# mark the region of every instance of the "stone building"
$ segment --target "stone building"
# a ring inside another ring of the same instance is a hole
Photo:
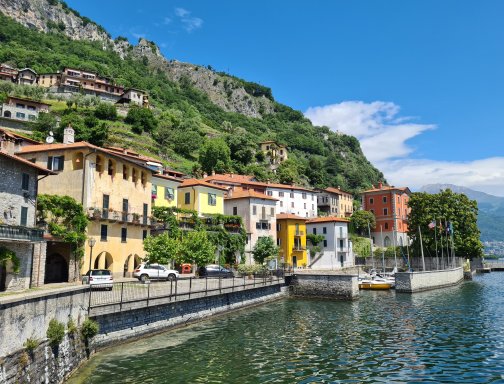
[[[338,188],[329,187],[325,189],[318,189],[317,204],[320,215],[341,217],[342,218],[351,216],[353,212],[353,195]]]
[[[2,104],[1,109],[1,116],[3,117],[21,121],[33,121],[37,119],[40,113],[44,113],[49,112],[49,106],[48,104],[29,99],[16,97],[8,97],[5,103]]]
[[[0,151],[0,260],[7,250],[15,252],[15,256],[20,262],[19,271],[15,271],[13,261],[0,262],[0,291],[11,291],[28,289],[29,287],[38,286],[43,283],[43,277],[40,273],[40,266],[45,263],[46,243],[43,237],[43,230],[36,227],[36,205],[38,177],[42,175],[46,176],[54,174],[43,167],[4,151]]]

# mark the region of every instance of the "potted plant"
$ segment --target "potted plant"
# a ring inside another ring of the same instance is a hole
[[[135,223],[136,224],[140,222],[140,215],[137,213],[133,213],[132,215],[132,219],[133,223]]]
[[[102,215],[102,213],[100,209],[98,208],[93,208],[93,210],[92,215],[94,219],[100,219]]]

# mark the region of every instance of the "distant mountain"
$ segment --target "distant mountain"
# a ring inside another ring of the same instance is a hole
[[[446,189],[450,189],[454,192],[461,193],[478,202],[479,213],[478,220],[478,225],[481,231],[481,241],[504,241],[504,197],[499,197],[465,187],[449,184],[430,184],[421,187],[420,191],[433,194]]]

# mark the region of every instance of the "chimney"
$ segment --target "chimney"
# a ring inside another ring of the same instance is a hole
[[[63,144],[72,144],[74,143],[74,139],[75,133],[73,129],[70,124],[64,129]]]
[[[208,176],[208,175],[205,171],[203,174],[203,178],[207,178]]]
[[[215,176],[216,172],[215,174],[215,170],[212,170],[212,176]]]
[[[230,175],[230,178],[234,178],[234,174],[232,172]]]
[[[378,188],[381,189],[382,189],[383,185],[381,181],[380,181],[378,185]]]

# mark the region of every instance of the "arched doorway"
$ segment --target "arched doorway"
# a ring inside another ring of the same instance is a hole
[[[113,259],[111,254],[107,252],[101,252],[96,258],[94,262],[94,269],[107,269],[112,270]]]
[[[391,246],[391,241],[389,237],[387,235],[384,239],[384,246],[387,247]]]
[[[68,264],[66,260],[63,256],[58,253],[54,253],[47,256],[46,260],[45,269],[45,274],[44,283],[46,284],[51,283],[68,282]]]
[[[7,275],[6,268],[1,265],[0,266],[0,292],[6,290],[6,279]]]
[[[9,111],[4,111],[4,117],[9,118],[11,118],[11,112]]]
[[[141,260],[139,256],[137,255],[130,254],[126,259],[124,263],[123,272],[123,277],[132,277],[132,274],[137,267],[141,264]]]

